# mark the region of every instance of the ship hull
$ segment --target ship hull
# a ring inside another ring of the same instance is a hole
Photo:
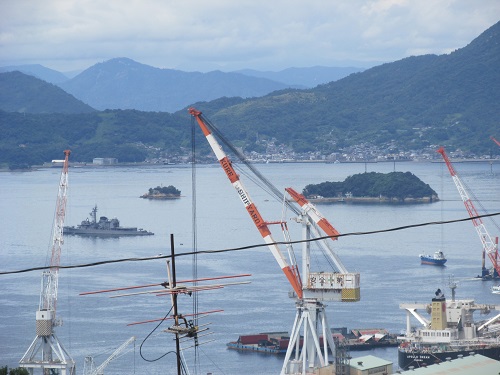
[[[121,227],[118,218],[109,219],[102,215],[97,222],[97,204],[92,210],[90,214],[91,220],[87,219],[82,221],[80,225],[76,226],[67,226],[63,227],[63,233],[66,235],[76,235],[94,237],[108,237],[131,236],[142,236],[153,235],[155,234],[141,228],[133,227]]]
[[[453,360],[459,358],[460,355],[464,357],[470,355],[471,352],[485,356],[500,361],[500,346],[493,346],[495,347],[477,348],[473,350],[463,350],[439,352],[434,352],[422,350],[418,351],[405,351],[398,348],[398,364],[401,370],[408,370],[411,365],[415,368],[423,367],[446,361],[449,358]]]
[[[154,233],[142,230],[114,229],[81,229],[68,227],[64,227],[64,235],[75,235],[100,237],[104,237],[104,236],[108,237],[129,236],[143,236],[152,235]]]
[[[421,264],[432,265],[440,266],[444,266],[447,260],[445,259],[438,259],[423,257],[421,255],[420,260],[421,258]]]

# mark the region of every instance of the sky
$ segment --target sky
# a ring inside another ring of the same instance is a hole
[[[0,66],[38,64],[62,72],[81,71],[95,64],[119,57],[126,57],[153,67],[205,72],[213,70],[232,71],[242,69],[277,71],[292,67],[333,66],[352,66],[366,68],[385,62],[391,62],[410,56],[426,54],[445,54],[465,46],[487,29],[500,20],[500,0],[231,0],[0,0]]]

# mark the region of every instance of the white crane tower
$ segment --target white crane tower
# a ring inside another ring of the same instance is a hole
[[[303,241],[302,262],[302,277],[290,244],[287,244],[288,261],[271,235],[269,224],[281,224],[285,234],[285,238],[289,238],[285,222],[265,222],[234,169],[230,160],[212,134],[213,125],[196,109],[190,107],[189,112],[196,120],[228,178],[235,189],[251,218],[289,282],[293,290],[291,295],[296,301],[296,316],[282,370],[280,375],[334,374],[333,357],[329,356],[335,349],[332,335],[325,311],[324,301],[356,302],[360,300],[360,273],[349,273],[335,253],[330,248],[328,239],[336,240],[339,234],[333,227],[305,197],[291,188],[285,189],[302,210],[295,209],[299,216],[296,220],[302,224]],[[321,229],[326,234],[326,238],[320,242],[324,250],[337,269],[333,272],[323,271],[311,272],[309,240],[312,232],[318,236]]]
[[[62,325],[62,321],[56,318],[56,311],[58,287],[58,275],[63,237],[63,231],[66,208],[68,181],[68,161],[71,150],[64,150],[65,157],[58,192],[55,216],[52,231],[52,246],[50,268],[42,273],[39,308],[36,314],[36,336],[32,343],[19,362],[20,366],[28,369],[29,373],[33,374],[34,369],[41,369],[44,375],[75,375],[75,363],[55,334],[54,327]]]

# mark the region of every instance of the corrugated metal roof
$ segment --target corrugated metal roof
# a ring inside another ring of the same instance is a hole
[[[449,361],[442,362],[438,364],[431,365],[427,367],[417,368],[403,372],[402,373],[406,375],[451,375],[449,374],[458,375],[500,375],[500,361],[495,360],[478,354],[475,354]]]
[[[363,370],[381,366],[390,365],[392,364],[392,362],[370,355],[366,356],[353,358],[350,361],[350,367],[351,367],[355,369]]]

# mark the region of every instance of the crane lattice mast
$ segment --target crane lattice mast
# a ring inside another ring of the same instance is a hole
[[[63,236],[63,231],[66,209],[68,182],[68,163],[70,150],[64,150],[65,157],[59,185],[55,215],[52,231],[52,242],[50,266],[42,275],[39,308],[36,314],[36,337],[20,361],[20,366],[27,368],[32,375],[35,369],[41,369],[44,375],[52,375],[56,374],[67,375],[75,375],[75,363],[56,336],[54,331],[54,327],[62,325],[62,321],[56,318],[56,314],[58,287],[58,275],[62,245],[64,241]]]
[[[463,202],[470,217],[482,244],[483,250],[483,265],[482,276],[483,278],[488,276],[488,272],[485,267],[484,262],[484,254],[487,254],[492,263],[495,275],[500,275],[500,265],[498,261],[498,237],[494,242],[486,228],[466,190],[446,153],[444,147],[441,147],[436,151],[441,154],[446,164]]]
[[[236,190],[246,209],[290,283],[293,289],[292,297],[296,299],[296,316],[293,326],[287,351],[280,375],[330,374],[335,370],[328,353],[335,350],[332,334],[328,322],[323,301],[333,301],[352,302],[360,300],[359,285],[359,273],[349,273],[334,252],[330,249],[326,238],[321,242],[330,258],[339,270],[334,272],[311,272],[310,267],[309,242],[311,231],[318,233],[321,228],[332,240],[336,240],[339,234],[333,227],[305,197],[291,188],[285,189],[302,208],[297,221],[302,224],[303,241],[302,262],[302,279],[293,256],[289,256],[291,265],[287,263],[278,246],[274,241],[268,226],[269,222],[264,221],[240,180],[233,167],[230,160],[212,134],[208,120],[203,117],[200,111],[190,107],[189,112],[197,121],[213,151],[231,183]],[[280,222],[283,228],[287,227],[284,223]]]

